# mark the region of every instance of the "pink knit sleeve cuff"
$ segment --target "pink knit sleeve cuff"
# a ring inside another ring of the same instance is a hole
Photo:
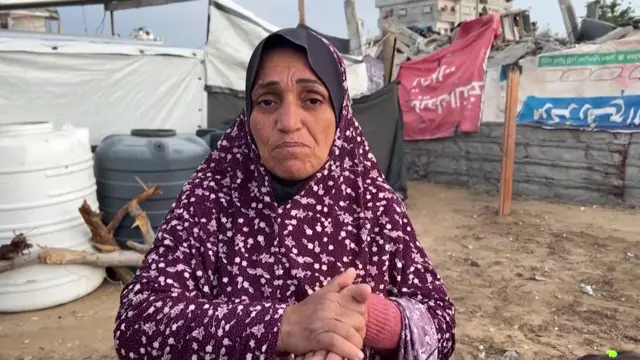
[[[402,314],[395,303],[382,296],[373,293],[367,302],[367,314],[366,333],[364,341],[365,345],[369,346],[375,349],[382,350],[392,350],[397,348],[399,344],[402,330]]]

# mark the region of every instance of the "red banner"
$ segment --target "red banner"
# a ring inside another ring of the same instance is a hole
[[[399,90],[399,97],[405,124],[404,140],[426,140],[454,136],[457,127],[463,132],[474,133],[479,131],[483,99],[486,61],[493,42],[499,33],[501,26],[500,15],[492,14],[462,24],[453,43],[425,57],[402,64],[397,79],[400,83]]]

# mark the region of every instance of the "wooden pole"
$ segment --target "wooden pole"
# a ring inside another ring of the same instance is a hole
[[[110,11],[110,23],[112,36],[116,37],[115,36],[116,34],[115,29],[114,12],[112,11]]]
[[[306,25],[306,17],[305,4],[305,0],[298,0],[299,20],[299,24]]]
[[[350,49],[349,54],[357,56],[364,56],[366,45],[364,33],[364,27],[359,18],[358,13],[356,0],[344,0],[345,21],[347,26]]]
[[[383,33],[383,54],[384,78],[384,82],[387,83],[391,82],[394,68],[395,47],[396,43],[396,37],[395,33],[392,29],[390,24],[386,23]]]
[[[505,108],[503,151],[499,201],[499,216],[509,216],[511,212],[511,207],[513,188],[513,178],[515,158],[516,136],[516,125],[518,110],[518,105],[520,78],[520,65],[512,64],[509,70],[507,88],[507,92]]]

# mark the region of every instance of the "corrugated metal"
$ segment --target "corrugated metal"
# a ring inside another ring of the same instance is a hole
[[[24,233],[33,245],[91,251],[90,234],[78,211],[84,200],[97,210],[96,188],[88,130],[67,127],[56,131],[50,123],[23,123],[19,124],[0,124],[0,225],[0,244],[9,243],[16,233]],[[91,292],[101,284],[104,278],[104,269],[78,265],[61,266],[55,265],[33,265],[0,274],[0,312],[14,312],[35,310],[59,305],[79,298]]]

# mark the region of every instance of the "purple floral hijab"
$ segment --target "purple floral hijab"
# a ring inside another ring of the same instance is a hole
[[[403,315],[403,329],[398,352],[392,359],[447,359],[453,354],[455,323],[454,308],[439,277],[418,240],[403,203],[388,185],[373,156],[358,124],[353,117],[348,94],[345,65],[336,50],[325,41],[325,45],[334,55],[345,93],[334,143],[327,162],[292,199],[282,206],[276,205],[268,173],[262,164],[249,130],[247,115],[243,112],[232,127],[220,141],[217,149],[203,162],[183,189],[159,231],[153,247],[132,283],[123,291],[114,331],[117,354],[122,359],[275,359],[281,317],[287,305],[304,299],[331,279],[350,267],[358,269],[359,281],[371,285],[374,292],[385,296],[397,304]],[[366,347],[366,359],[381,359],[390,357]]]

